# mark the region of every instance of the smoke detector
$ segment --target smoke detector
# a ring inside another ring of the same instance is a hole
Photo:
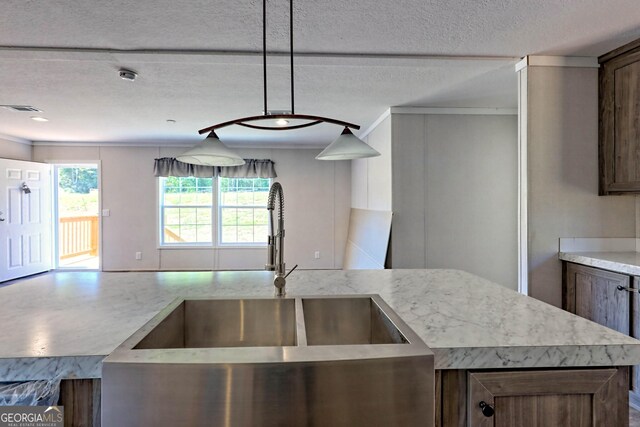
[[[134,82],[137,76],[137,73],[131,70],[125,69],[123,68],[119,70],[119,76],[124,80]]]

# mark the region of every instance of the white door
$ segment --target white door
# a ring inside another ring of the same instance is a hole
[[[41,272],[51,269],[51,228],[51,183],[50,165],[39,163],[4,159],[0,159],[0,282],[17,278]]]

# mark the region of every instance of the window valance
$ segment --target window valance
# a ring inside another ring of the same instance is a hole
[[[276,178],[275,163],[269,159],[244,159],[246,164],[238,166],[225,166],[227,167],[195,165],[178,161],[174,158],[167,157],[155,159],[154,167],[154,175],[157,177],[166,177],[170,176],[179,177],[188,177],[209,178],[217,176],[231,178]]]

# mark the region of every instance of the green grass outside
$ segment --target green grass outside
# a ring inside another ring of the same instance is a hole
[[[242,243],[265,242],[268,230],[267,192],[223,192],[221,195],[223,204],[239,206],[241,207],[221,208],[221,243]],[[211,192],[204,192],[200,193],[165,193],[164,223],[166,227],[189,242],[200,242],[211,241],[212,237],[210,231],[213,223],[211,208],[201,208],[196,206],[211,205],[213,196]],[[180,204],[187,207],[171,207],[169,206]],[[252,206],[266,206],[257,208]]]
[[[222,205],[251,206],[266,206],[268,196],[268,192],[222,192]],[[178,205],[200,206],[213,204],[213,194],[209,192],[194,193],[165,193],[164,198],[164,202],[165,206]]]
[[[63,189],[59,189],[58,198],[59,213],[60,217],[79,216],[85,216],[98,215],[99,211],[99,206],[98,191],[92,191],[86,194],[65,192]]]

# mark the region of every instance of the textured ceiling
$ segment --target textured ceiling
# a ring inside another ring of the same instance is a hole
[[[189,143],[201,139],[196,129],[236,117],[257,114],[262,111],[261,39],[261,2],[253,0],[195,1],[142,0],[138,1],[38,0],[4,0],[0,17],[0,104],[25,104],[39,107],[50,121],[40,124],[29,119],[29,113],[15,113],[0,109],[0,134],[38,141],[146,142]],[[296,68],[296,110],[300,113],[324,115],[368,126],[390,106],[516,107],[516,77],[513,67],[516,59],[527,54],[597,56],[640,36],[640,8],[637,0],[594,1],[590,0],[451,0],[446,2],[418,0],[373,1],[299,0],[294,3]],[[221,130],[220,137],[232,143],[271,143],[277,145],[325,145],[341,130],[325,125],[304,131],[288,132],[252,132],[237,128]],[[269,109],[288,109],[289,83],[286,57],[269,57]],[[269,0],[268,49],[283,51],[288,47],[288,2]],[[124,66],[140,73],[135,84],[118,79],[117,70]],[[439,55],[459,58],[424,58]]]

